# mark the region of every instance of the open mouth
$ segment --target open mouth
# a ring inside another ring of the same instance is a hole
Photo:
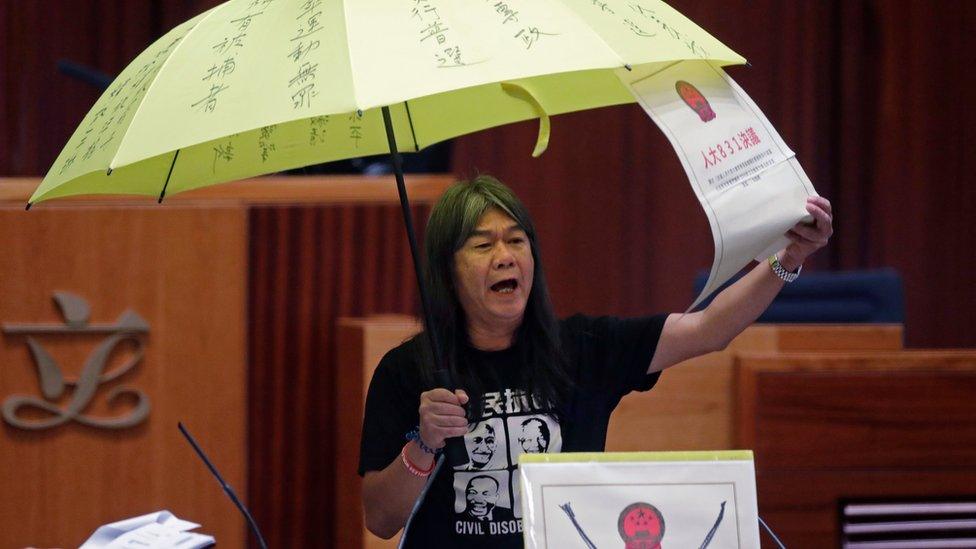
[[[513,293],[518,286],[518,281],[513,278],[511,279],[507,279],[497,282],[490,286],[491,291],[498,293],[504,294]]]

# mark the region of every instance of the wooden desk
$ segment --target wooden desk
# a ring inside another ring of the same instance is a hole
[[[976,496],[976,357],[976,351],[964,351],[920,351],[836,353],[745,354],[738,358],[737,384],[736,445],[755,450],[760,512],[790,547],[836,548],[839,537],[839,505],[844,498]]]
[[[758,324],[750,327],[732,341],[725,350],[689,360],[664,371],[655,389],[642,393],[632,393],[624,397],[612,415],[607,438],[606,451],[718,450],[734,448],[734,418],[736,393],[733,373],[736,357],[743,353],[755,352],[897,350],[903,347],[903,331],[901,325],[820,325]]]

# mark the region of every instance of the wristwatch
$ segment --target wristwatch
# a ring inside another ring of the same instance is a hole
[[[802,270],[802,264],[793,272],[787,271],[780,262],[776,254],[772,254],[768,259],[769,264],[774,274],[787,283],[790,283],[796,280],[799,276]]]

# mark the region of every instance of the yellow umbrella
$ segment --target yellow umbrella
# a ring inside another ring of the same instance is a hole
[[[117,78],[84,119],[28,203],[77,194],[138,194],[158,196],[296,167],[387,152],[391,153],[417,276],[421,283],[417,248],[397,150],[415,151],[452,137],[511,122],[539,118],[540,128],[535,154],[541,154],[548,141],[550,115],[635,101],[614,72],[624,69],[649,74],[681,61],[695,59],[723,65],[746,61],[661,0],[231,0],[176,27],[137,57]],[[459,438],[447,447],[449,463],[464,463],[467,455]],[[452,388],[446,369],[438,368],[440,386]],[[430,341],[436,363],[442,365],[437,341]],[[425,288],[419,285],[426,318],[429,310]]]
[[[388,152],[390,148],[381,109],[388,106],[397,148],[411,152],[456,136],[494,126],[534,118],[541,120],[537,155],[546,147],[549,115],[635,101],[613,72],[621,68],[651,72],[679,60],[700,59],[723,64],[741,63],[745,60],[660,0],[511,0],[505,1],[403,0],[231,0],[178,26],[143,52],[121,73],[80,124],[29,202],[77,194],[139,194],[155,196],[322,162]]]

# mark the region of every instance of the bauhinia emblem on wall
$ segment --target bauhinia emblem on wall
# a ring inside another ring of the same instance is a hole
[[[54,292],[54,299],[64,319],[63,324],[2,324],[2,333],[10,335],[24,335],[37,372],[42,398],[29,395],[11,395],[2,402],[2,418],[13,427],[32,430],[51,428],[73,420],[92,427],[110,429],[121,429],[134,426],[145,420],[150,410],[149,398],[139,389],[122,385],[110,390],[103,396],[109,404],[127,396],[135,401],[135,405],[126,413],[113,417],[98,417],[84,414],[89,405],[96,399],[99,387],[118,378],[133,369],[143,359],[145,348],[145,336],[149,331],[149,324],[132,310],[125,310],[114,323],[89,323],[90,309],[87,300],[67,292]],[[65,376],[60,365],[41,343],[46,336],[64,336],[105,335],[102,340],[87,357],[77,378],[72,380]],[[110,371],[106,371],[113,352],[124,343],[132,344],[133,349],[124,362]],[[74,388],[65,407],[57,406],[69,387]]]

